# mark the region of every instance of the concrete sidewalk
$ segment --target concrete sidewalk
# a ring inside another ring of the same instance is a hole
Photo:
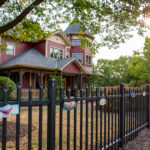
[[[150,150],[150,129],[146,128],[144,130],[140,131],[138,135],[134,140],[130,141],[126,144],[125,144],[123,148],[119,149],[122,150]]]

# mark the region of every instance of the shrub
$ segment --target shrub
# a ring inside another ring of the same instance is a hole
[[[8,77],[6,77],[0,76],[0,100],[2,100],[3,96],[3,90],[6,85],[8,88],[8,100],[11,100],[11,94],[12,94],[15,89],[16,91],[16,84],[13,82],[15,81],[13,81]]]

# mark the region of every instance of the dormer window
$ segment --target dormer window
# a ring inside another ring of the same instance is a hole
[[[73,43],[74,46],[81,46],[81,41],[78,40],[74,40]]]
[[[50,50],[50,57],[58,59],[63,59],[63,50],[57,48],[51,47]]]
[[[91,56],[90,55],[86,55],[86,64],[92,65],[91,64]]]
[[[15,55],[15,48],[14,44],[12,44],[8,43],[7,46],[7,52],[5,52],[9,55]]]

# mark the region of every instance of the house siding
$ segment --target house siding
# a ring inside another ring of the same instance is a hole
[[[39,52],[45,56],[45,54],[46,48],[45,50],[46,46],[46,40],[42,41],[33,45],[33,48],[37,49]]]
[[[29,88],[30,84],[30,74],[31,73],[27,72],[23,75],[22,88],[26,88],[24,89]]]
[[[50,47],[54,47],[60,49],[64,50],[63,51],[63,58],[65,58],[67,48],[66,45],[65,45],[58,43],[48,40],[47,43],[48,41],[47,48],[47,58],[51,57],[50,56]]]
[[[2,64],[10,60],[19,55],[23,53],[27,50],[31,49],[31,47],[32,47],[30,43],[27,43],[19,42],[18,46],[15,45],[15,55],[8,55],[5,51],[1,53],[0,65],[1,64]],[[15,41],[7,41],[3,39],[2,40],[2,45],[9,43],[15,44],[17,42]]]
[[[79,73],[81,73],[81,71],[79,67],[74,63],[72,63],[68,65],[62,70],[65,72]]]
[[[85,63],[86,58],[86,54],[87,54],[92,56],[92,52],[91,54],[90,49],[87,49],[83,50],[79,47],[81,46],[74,46],[71,50],[71,57],[73,57],[73,53],[82,53],[83,57],[83,65],[85,66],[92,67],[92,65],[89,65]]]

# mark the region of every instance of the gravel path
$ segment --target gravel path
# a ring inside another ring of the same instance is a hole
[[[140,132],[139,133],[137,137],[133,140],[124,145],[124,147],[119,150],[150,150],[150,129],[146,129],[148,128],[145,129]]]

